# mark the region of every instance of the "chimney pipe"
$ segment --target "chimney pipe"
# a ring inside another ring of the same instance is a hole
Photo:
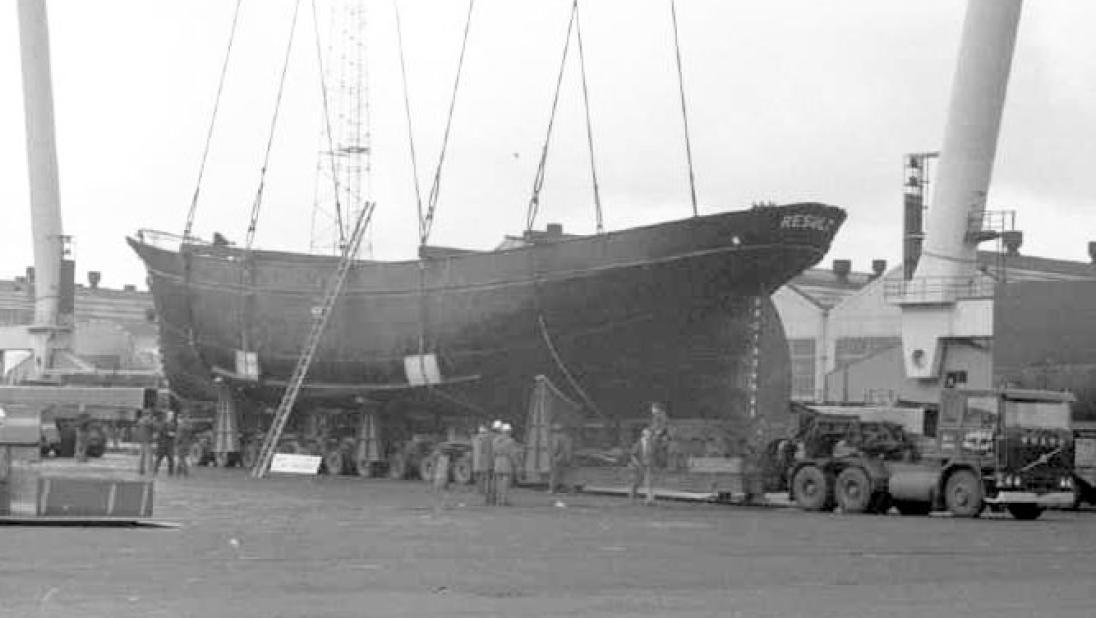
[[[1088,251],[1091,263],[1096,265],[1096,241],[1088,242]]]
[[[883,259],[874,259],[872,263],[873,278],[877,278],[882,276],[885,273],[887,265],[887,261]]]
[[[89,287],[93,290],[98,289],[101,279],[101,272],[97,271],[88,271],[87,276]]]
[[[851,270],[851,260],[843,259],[834,259],[832,265],[833,272],[837,277],[838,279],[843,281],[847,280]]]

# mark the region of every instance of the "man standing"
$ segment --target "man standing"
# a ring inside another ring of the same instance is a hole
[[[166,458],[168,462],[168,475],[173,477],[175,470],[174,453],[176,436],[174,422],[164,413],[161,414],[154,427],[156,447],[155,460],[152,469],[152,475],[157,476],[161,462]]]
[[[87,453],[88,439],[91,428],[91,417],[84,404],[80,404],[75,426],[75,459],[79,462],[86,462],[88,457]]]
[[[639,439],[632,448],[629,465],[632,469],[632,483],[629,494],[630,499],[634,502],[637,498],[637,493],[641,484],[646,486],[646,496],[645,503],[649,505],[654,503],[652,471],[654,452],[654,443],[651,428],[644,428]]]
[[[149,409],[137,410],[137,420],[134,430],[134,437],[139,445],[139,458],[138,471],[141,476],[151,471],[152,461],[153,423],[153,412],[150,408]]]
[[[568,472],[573,458],[573,444],[571,438],[564,430],[563,426],[559,423],[553,423],[549,444],[550,463],[549,486],[549,493],[554,493],[562,490],[568,485]]]
[[[516,460],[518,447],[511,435],[512,429],[509,424],[502,424],[500,433],[494,440],[492,447],[494,466],[494,474],[495,504],[502,506],[510,505],[508,496],[510,486],[513,481],[513,475],[516,468]]]
[[[479,493],[484,497],[486,503],[490,504],[490,478],[493,466],[492,437],[486,426],[480,426],[472,441],[472,449],[473,471]]]
[[[179,419],[177,423],[175,444],[176,460],[176,472],[178,476],[188,476],[188,472],[189,464],[188,459],[190,449],[193,443],[193,426],[189,419],[184,417]]]

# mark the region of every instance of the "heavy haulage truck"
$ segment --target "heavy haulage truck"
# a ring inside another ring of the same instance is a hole
[[[863,420],[852,414],[816,414],[802,420],[795,438],[772,443],[768,452],[778,463],[771,465],[782,472],[775,483],[788,491],[792,500],[803,509],[821,511],[837,507],[846,513],[886,513],[892,506],[905,515],[923,515],[935,510],[945,510],[959,517],[977,517],[987,508],[1009,511],[1015,519],[1035,519],[1048,507],[1067,507],[1073,504],[1073,441],[1070,426],[1070,405],[1074,398],[1068,393],[1014,389],[983,391],[943,389],[933,438],[907,433],[900,424]]]

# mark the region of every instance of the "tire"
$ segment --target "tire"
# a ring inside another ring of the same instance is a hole
[[[388,478],[396,480],[406,480],[408,473],[408,468],[406,455],[402,453],[396,453],[389,457],[388,464]]]
[[[354,468],[353,472],[358,476],[364,478],[374,478],[374,467],[372,462],[364,458],[354,460]]]
[[[453,481],[458,484],[463,485],[467,485],[473,483],[473,476],[471,459],[468,457],[459,457],[453,465],[452,471]]]
[[[846,513],[863,513],[869,510],[872,502],[872,489],[870,479],[864,470],[855,466],[850,466],[842,471],[837,477],[834,490],[836,500],[839,507]]]
[[[954,516],[971,518],[979,516],[984,508],[983,491],[980,479],[970,470],[964,469],[955,472],[947,479],[944,498],[946,507]]]
[[[1040,517],[1044,509],[1040,506],[1036,504],[1009,504],[1007,508],[1012,517],[1018,520],[1034,520]]]
[[[249,469],[253,468],[258,463],[260,444],[254,441],[250,441],[243,446],[241,453],[241,464],[244,468]]]
[[[925,502],[895,502],[894,505],[900,514],[904,516],[923,516],[928,515],[931,511],[931,503]]]
[[[340,448],[336,446],[328,450],[323,457],[323,461],[328,475],[339,475],[343,473],[344,460],[344,456]]]
[[[187,453],[190,462],[192,462],[194,466],[199,466],[203,462],[205,451],[204,446],[199,442],[195,442],[190,445]]]
[[[217,452],[214,456],[214,460],[216,467],[221,468],[227,468],[229,465],[229,453],[225,452]]]
[[[433,483],[434,470],[436,462],[435,458],[432,456],[427,456],[421,460],[418,467],[418,471],[420,479],[429,483]]]
[[[793,488],[797,505],[803,510],[812,511],[818,511],[825,510],[831,503],[830,497],[831,489],[825,474],[817,466],[810,465],[800,468],[795,474],[793,480]]]

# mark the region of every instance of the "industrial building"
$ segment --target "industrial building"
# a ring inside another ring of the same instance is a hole
[[[903,265],[888,268],[884,260],[873,261],[871,273],[855,272],[848,260],[834,260],[830,269],[809,269],[776,292],[772,298],[783,321],[790,351],[792,372],[792,399],[805,402],[867,402],[886,403],[901,399],[916,399],[913,394],[885,386],[897,383],[891,376],[901,376],[901,307],[891,298],[903,279]],[[1001,354],[1024,346],[1028,356],[1035,355],[1034,342],[1061,348],[1058,337],[1036,336],[1034,323],[1047,323],[1043,312],[1032,305],[1030,298],[1053,298],[1059,303],[1096,288],[1096,264],[1023,255],[1014,250],[979,252],[980,276],[971,282],[970,297],[1003,298],[1025,297],[1024,303],[995,301],[995,341],[970,342],[966,349],[951,347],[952,362],[965,368],[953,372],[952,381],[971,388],[992,388],[1003,370]],[[973,364],[956,358],[965,354],[981,357]],[[1058,387],[1043,379],[1041,387]],[[1071,337],[1084,337],[1084,328]],[[1048,359],[1048,364],[1060,363],[1062,359]],[[1056,324],[1077,321],[1053,319]],[[1039,288],[1029,284],[1043,282]]]

